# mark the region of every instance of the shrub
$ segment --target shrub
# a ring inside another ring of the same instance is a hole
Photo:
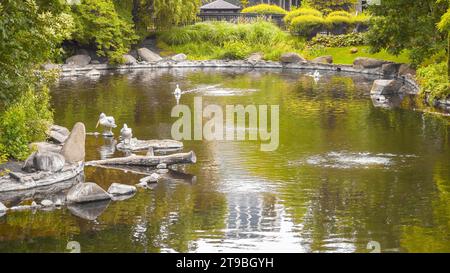
[[[330,13],[329,13],[327,17],[339,16],[348,17],[348,18],[352,17],[352,14],[348,13],[350,12],[344,11],[334,11]]]
[[[421,93],[429,95],[429,99],[432,100],[438,98],[445,98],[450,95],[450,84],[448,80],[447,71],[447,64],[444,62],[436,64],[432,64],[427,66],[420,67],[417,71],[417,80],[421,88]]]
[[[309,37],[316,34],[318,32],[326,26],[325,24],[325,20],[323,18],[311,15],[303,15],[301,16],[295,17],[292,21],[289,27],[289,31],[295,32],[301,35]]]
[[[325,47],[347,47],[364,45],[367,43],[366,38],[366,33],[348,33],[350,34],[334,35],[322,35],[320,34],[315,37],[307,44],[311,46],[316,45],[321,45]]]
[[[304,15],[311,15],[319,17],[322,17],[323,15],[321,12],[315,9],[311,8],[299,8],[288,12],[284,18],[284,22],[288,25],[290,24],[293,18]]]
[[[32,91],[32,89],[24,93],[20,100],[7,108],[0,118],[0,145],[2,148],[1,153],[20,160],[25,159],[29,153],[28,143],[45,139],[48,128],[52,121],[53,114],[50,110],[48,89],[44,88],[39,91]]]
[[[262,4],[258,4],[260,5],[257,5],[245,8],[240,12],[244,13],[248,13],[267,14],[287,14],[287,11],[280,7],[276,5]]]
[[[352,25],[352,19],[349,17],[339,15],[335,15],[333,16],[329,16],[325,19],[325,23],[330,30],[333,34],[342,34],[347,33]]]
[[[224,44],[224,49],[225,51],[221,57],[223,59],[230,59],[234,60],[243,59],[248,56],[251,52],[251,48],[246,43],[237,41],[231,41],[233,42],[228,42]]]
[[[77,31],[73,35],[75,40],[80,43],[85,45],[96,44],[98,56],[107,56],[112,63],[119,63],[123,62],[122,55],[127,53],[132,45],[138,38],[134,31],[133,24],[118,15],[112,0],[85,0],[77,5],[73,5],[73,15],[75,19]]]

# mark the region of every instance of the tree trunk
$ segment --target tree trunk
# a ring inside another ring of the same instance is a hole
[[[178,164],[185,164],[196,163],[196,154],[192,151],[188,153],[181,153],[173,154],[162,156],[152,156],[132,155],[127,157],[113,158],[101,160],[90,161],[85,164],[88,166],[111,165],[141,166],[149,166],[147,167],[156,166],[162,163],[169,165]]]

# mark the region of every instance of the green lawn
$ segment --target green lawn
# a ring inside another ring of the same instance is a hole
[[[329,55],[333,56],[334,63],[339,64],[352,64],[354,59],[357,57],[367,57],[386,60],[401,63],[409,63],[408,51],[403,52],[398,56],[393,55],[388,53],[384,50],[378,53],[373,54],[369,53],[369,46],[358,46],[358,53],[352,54],[349,52],[352,47],[332,48],[326,48],[310,52],[305,49],[302,53],[307,59],[311,59],[320,56]]]

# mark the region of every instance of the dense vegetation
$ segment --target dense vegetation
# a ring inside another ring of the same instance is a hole
[[[245,8],[240,12],[244,13],[248,13],[265,14],[285,14],[288,12],[287,11],[280,7],[276,5],[264,4],[260,4],[258,5],[257,5]]]

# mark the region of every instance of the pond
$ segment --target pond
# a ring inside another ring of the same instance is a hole
[[[88,132],[93,132],[100,112],[114,116],[120,128],[126,122],[138,139],[158,139],[171,138],[171,128],[176,119],[171,117],[171,109],[177,103],[172,93],[178,83],[182,90],[193,91],[182,95],[179,103],[192,107],[195,97],[202,97],[204,105],[279,105],[279,147],[274,151],[261,151],[259,141],[184,141],[186,151],[196,151],[197,164],[178,167],[178,171],[149,189],[139,191],[134,197],[124,201],[98,204],[90,220],[82,211],[77,214],[65,208],[52,211],[14,212],[0,218],[0,252],[67,252],[66,246],[69,241],[79,241],[82,252],[368,252],[367,243],[377,241],[384,252],[450,251],[450,165],[449,118],[414,111],[415,100],[407,96],[392,108],[375,107],[368,94],[374,77],[352,74],[323,74],[316,80],[305,72],[273,70],[250,71],[246,70],[159,69],[103,75],[97,78],[62,79],[52,91],[52,104],[55,109],[55,123],[71,128],[76,121],[84,121]],[[143,175],[119,170],[85,167],[85,180],[95,182],[105,189],[113,182],[135,185]],[[124,155],[114,147],[113,140],[87,135],[87,160]]]

